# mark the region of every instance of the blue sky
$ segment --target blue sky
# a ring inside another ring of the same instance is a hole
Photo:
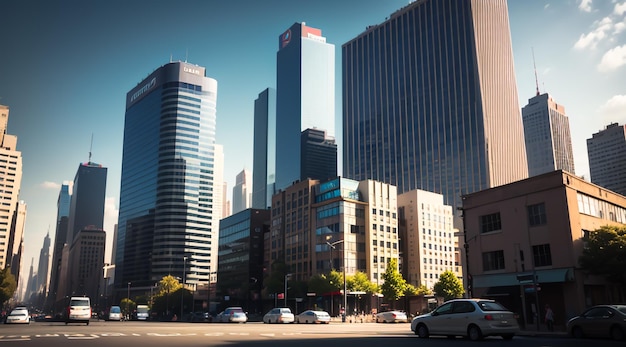
[[[252,169],[253,105],[258,94],[267,87],[275,87],[276,55],[279,35],[297,21],[319,29],[336,50],[337,135],[341,128],[341,45],[364,31],[366,26],[381,23],[393,12],[408,4],[408,0],[277,0],[203,1],[121,0],[65,1],[2,0],[0,8],[0,103],[10,107],[8,133],[18,135],[18,150],[22,151],[24,167],[20,198],[28,204],[23,274],[27,273],[32,259],[37,263],[44,236],[49,232],[54,239],[56,206],[60,183],[73,180],[79,163],[88,161],[92,135],[92,161],[108,166],[107,199],[105,227],[111,237],[118,206],[126,93],[154,70],[171,60],[183,60],[206,67],[207,76],[218,80],[217,141],[225,146],[225,177],[231,190],[236,174],[244,168]],[[558,103],[563,104],[570,121],[577,175],[589,176],[585,140],[611,122],[626,123],[626,0],[509,0],[509,11],[520,108],[536,93],[532,55],[534,51],[540,90],[549,92]]]

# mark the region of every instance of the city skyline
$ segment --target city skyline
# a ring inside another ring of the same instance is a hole
[[[328,42],[336,46],[336,64],[342,63],[340,46],[363,32],[368,25],[380,24],[394,12],[406,5],[408,1],[352,1],[340,2],[322,1],[312,8],[301,1],[242,2],[247,5],[191,1],[174,12],[164,1],[106,2],[82,3],[68,0],[53,4],[15,1],[1,4],[0,11],[11,14],[0,25],[0,41],[5,52],[0,67],[0,103],[12,109],[7,132],[19,136],[17,149],[23,153],[24,170],[20,199],[26,202],[28,210],[24,237],[27,244],[39,244],[56,222],[56,202],[62,182],[71,180],[76,163],[87,161],[90,150],[95,161],[109,168],[105,229],[111,239],[119,205],[122,139],[125,93],[158,67],[170,60],[184,60],[207,67],[207,75],[216,79],[220,87],[217,103],[217,143],[224,144],[225,160],[224,177],[232,188],[236,174],[243,167],[252,167],[252,136],[254,100],[266,87],[275,87],[276,39],[290,25],[299,21],[321,29]],[[585,0],[554,3],[549,1],[508,2],[519,103],[523,106],[536,90],[531,48],[534,51],[540,90],[552,94],[567,110],[571,128],[576,174],[589,178],[585,140],[613,121],[624,125],[626,118],[626,98],[622,81],[626,79],[625,1],[595,2]],[[157,19],[166,14],[171,16],[169,23],[187,23],[192,26],[158,25]],[[339,94],[336,99],[335,123],[341,124],[341,98]],[[26,248],[23,259],[36,258],[39,250]],[[340,70],[336,68],[336,84],[341,85]],[[92,133],[94,138],[92,150],[89,145]],[[337,136],[338,147],[343,146],[341,138]],[[111,249],[107,243],[107,258]],[[336,18],[352,18],[345,21]]]

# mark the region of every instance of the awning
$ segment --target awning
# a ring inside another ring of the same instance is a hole
[[[533,272],[526,272],[522,273],[505,273],[495,274],[473,275],[473,288],[481,288],[518,285],[527,283],[527,278],[532,279]],[[556,283],[569,282],[574,280],[574,272],[573,268],[562,268],[560,269],[552,269],[536,270],[535,272],[537,276],[537,283]]]

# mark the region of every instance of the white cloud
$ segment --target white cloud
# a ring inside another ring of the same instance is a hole
[[[40,184],[41,189],[42,188],[48,190],[60,190],[61,186],[59,183],[49,181],[45,181]]]
[[[548,3],[544,5],[544,10],[548,9],[550,6],[550,4]]]
[[[614,11],[613,13],[620,16],[625,14],[626,12],[626,2],[620,4],[618,3],[615,4]]]
[[[604,54],[597,68],[601,72],[607,72],[618,68],[623,65],[626,65],[626,45],[622,45],[611,49]]]
[[[602,116],[605,123],[612,123],[616,122],[620,124],[626,124],[626,95],[615,95],[608,100],[605,104],[600,107],[599,112]]]
[[[592,49],[596,48],[598,42],[606,37],[606,33],[610,31],[613,27],[613,23],[610,17],[604,17],[602,20],[594,22],[593,26],[595,27],[592,31],[587,34],[581,34],[579,40],[575,43],[574,48],[579,49],[591,48]]]
[[[581,10],[585,12],[591,12],[591,10],[592,0],[582,0],[578,7]]]

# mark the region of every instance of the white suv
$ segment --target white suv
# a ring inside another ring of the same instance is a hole
[[[68,305],[67,312],[67,316],[65,322],[66,325],[72,322],[79,322],[86,323],[86,325],[89,325],[89,321],[91,318],[91,314],[90,297],[71,297]]]

